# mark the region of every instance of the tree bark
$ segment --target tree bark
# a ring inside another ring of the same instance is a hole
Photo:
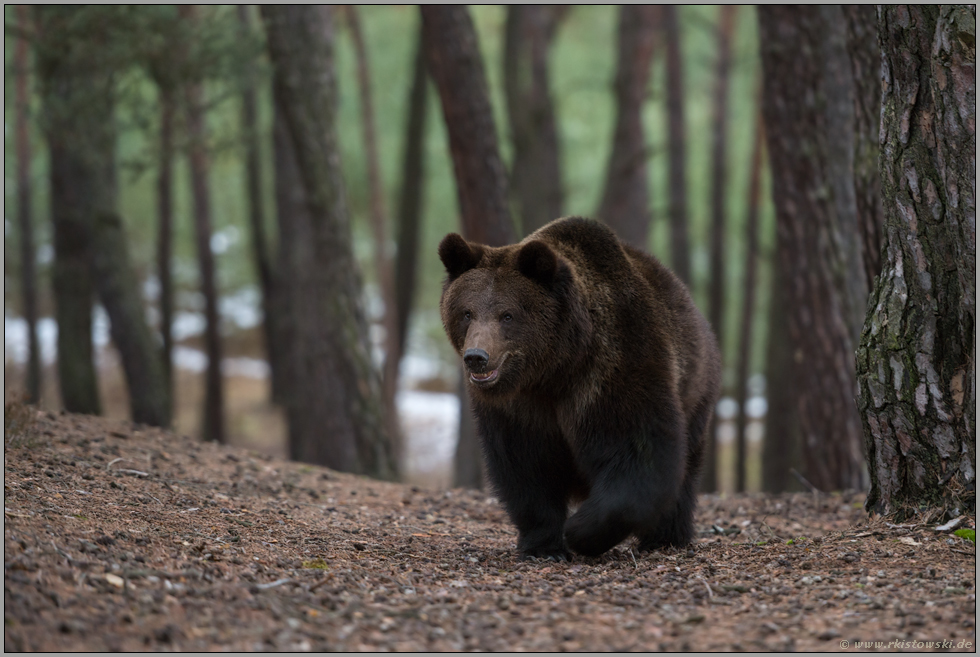
[[[720,8],[718,28],[718,56],[715,81],[712,124],[711,179],[712,183],[711,200],[711,214],[709,306],[708,310],[709,320],[723,354],[725,349],[724,330],[725,313],[726,247],[725,237],[726,225],[727,139],[728,97],[730,74],[732,41],[737,9],[736,5],[725,5]],[[705,470],[701,485],[704,492],[717,490],[717,415],[713,413],[708,434],[712,439],[707,441],[705,452]],[[736,479],[739,491],[744,490],[744,443],[737,440]]]
[[[560,17],[558,7],[543,5],[509,5],[505,33],[504,60],[504,82],[508,116],[514,152],[510,181],[524,235],[561,216],[562,198],[559,141],[555,110],[551,95],[548,65],[548,52]]]
[[[16,100],[16,115],[15,122],[17,165],[17,218],[20,235],[20,264],[23,313],[27,326],[28,346],[28,357],[26,383],[27,402],[35,405],[39,404],[41,393],[41,363],[37,333],[37,294],[34,229],[33,224],[31,167],[32,153],[29,135],[29,53],[27,39],[22,35],[17,38],[15,50]],[[17,17],[21,30],[27,30],[30,22],[29,11],[27,5],[17,5]]]
[[[336,135],[336,97],[332,33],[329,13],[312,6],[279,5],[261,7],[273,71],[274,100],[296,167],[296,176],[309,218],[309,242],[314,263],[302,276],[283,278],[282,285],[292,289],[290,298],[302,301],[291,305],[290,362],[290,399],[287,405],[292,456],[298,459],[391,480],[398,474],[391,441],[386,433],[380,379],[373,366],[365,316],[361,306],[361,283],[352,248],[349,220],[343,191]],[[277,186],[286,178],[277,168]],[[280,222],[291,220],[280,214]]]
[[[84,255],[102,303],[110,319],[111,336],[121,358],[129,392],[133,421],[166,427],[170,422],[169,405],[159,353],[146,322],[138,284],[130,265],[122,223],[116,211],[114,102],[114,64],[106,57],[89,27],[97,22],[97,16],[83,14],[89,8],[43,8],[42,32],[44,37],[38,54],[46,81],[46,120],[51,151],[52,209],[57,231],[70,225],[70,230],[61,230],[62,250],[80,248],[76,253]],[[91,311],[78,309],[74,321],[79,321],[78,332],[70,340],[89,344],[72,346],[91,357],[91,334],[81,329],[81,317]],[[91,303],[91,288],[62,280],[60,284],[81,295],[70,304]],[[77,239],[82,248],[64,244],[63,239]],[[94,377],[86,384],[94,384]]]
[[[357,75],[362,114],[362,132],[367,165],[367,174],[370,202],[370,223],[374,239],[374,256],[376,263],[379,288],[384,308],[382,323],[385,333],[384,345],[385,359],[400,358],[395,286],[392,254],[389,244],[383,182],[382,180],[368,57],[357,9],[354,5],[345,5],[346,14],[351,32],[357,64]],[[382,395],[387,423],[387,431],[394,448],[396,459],[400,462],[403,449],[396,402],[397,376],[389,377],[383,375],[389,371],[387,366],[382,367]]]
[[[621,5],[618,32],[618,61],[614,89],[617,111],[603,196],[597,215],[611,227],[621,239],[645,251],[649,251],[649,233],[652,216],[649,203],[647,166],[648,150],[642,118],[643,104],[646,100],[653,56],[657,43],[657,31],[661,8],[650,5]]]
[[[383,380],[393,383],[397,389],[401,359],[405,351],[410,313],[415,291],[425,178],[425,147],[426,117],[428,109],[428,80],[420,25],[416,56],[413,63],[413,78],[409,93],[408,108],[402,164],[402,180],[399,201],[397,250],[395,264],[395,313],[397,341],[392,352],[386,356]]]
[[[206,144],[206,132],[201,83],[194,82],[185,86],[186,120],[188,136],[190,142],[188,156],[194,223],[194,230],[198,259],[201,290],[205,301],[205,350],[209,361],[205,375],[205,396],[201,429],[202,440],[226,443],[222,380],[222,345],[221,341],[216,268],[211,243],[213,232],[211,217],[209,177],[209,161]],[[181,6],[182,11],[189,6]]]
[[[421,6],[426,58],[430,73],[438,89],[448,131],[459,200],[463,236],[467,239],[492,246],[501,246],[514,242],[514,230],[508,207],[507,179],[498,149],[497,135],[489,100],[488,89],[475,31],[466,6]],[[464,430],[475,425],[471,420],[472,410],[464,387],[461,402],[460,440],[458,444],[454,485],[481,489],[483,482],[471,474],[480,470],[466,454],[478,455],[475,431]]]
[[[249,225],[253,256],[259,285],[262,295],[263,325],[263,341],[270,370],[270,396],[273,403],[282,403],[284,398],[281,348],[282,340],[277,334],[273,299],[276,294],[274,287],[275,281],[265,226],[263,192],[257,114],[257,96],[254,81],[257,72],[251,64],[245,77],[245,85],[242,91],[242,128],[245,144],[246,187],[249,209]],[[247,5],[238,5],[237,12],[243,33],[248,34],[252,28]]]
[[[744,269],[745,275],[743,286],[744,291],[740,322],[739,344],[736,368],[736,398],[739,410],[736,423],[736,492],[744,492],[746,488],[747,437],[746,432],[748,417],[747,411],[749,370],[751,362],[751,350],[756,299],[758,250],[758,222],[761,180],[763,166],[764,128],[760,108],[750,164],[750,175],[746,221],[746,252]]]
[[[854,184],[858,224],[861,237],[858,241],[865,274],[866,289],[870,291],[881,268],[881,258],[883,217],[878,169],[879,149],[879,126],[881,102],[881,53],[877,41],[876,11],[873,5],[842,5],[847,29],[847,44],[853,88],[854,143],[853,156]],[[862,322],[865,309],[859,308]]]
[[[841,60],[846,63],[841,21],[828,21],[828,12],[839,8],[760,6],[760,37],[764,75],[764,110],[776,210],[777,250],[785,283],[796,395],[795,405],[803,438],[804,476],[820,490],[862,489],[864,482],[860,424],[853,401],[855,392],[853,353],[855,344],[853,310],[858,304],[852,286],[864,280],[863,269],[848,246],[857,240],[856,214],[853,210],[853,173],[839,162],[852,154],[848,122],[839,115],[853,103],[838,72]],[[852,184],[848,207],[847,185]]]
[[[872,486],[865,504],[870,511],[903,517],[937,508],[956,514],[975,508],[976,427],[975,348],[975,211],[976,173],[975,6],[882,6],[878,12],[878,33],[882,56],[882,109],[880,173],[885,240],[882,269],[875,286],[857,356],[858,399],[865,435]]]
[[[39,36],[36,53],[39,80],[41,84],[43,125],[48,144],[52,226],[55,257],[52,274],[58,332],[57,340],[59,388],[64,408],[74,413],[97,414],[101,412],[93,353],[92,330],[92,309],[94,289],[89,261],[90,242],[81,207],[77,204],[85,195],[73,165],[70,146],[72,138],[66,118],[71,112],[65,108],[71,101],[74,88],[65,55],[54,48],[55,44],[65,36],[64,19],[56,9],[40,6],[34,8],[35,22]]]
[[[162,340],[162,360],[167,389],[172,408],[174,390],[173,379],[173,331],[174,297],[172,272],[173,230],[173,127],[175,111],[174,90],[167,83],[158,81],[160,109],[160,142],[159,169],[157,181],[158,225],[157,256],[157,272],[160,289],[159,305],[160,311],[160,329]]]
[[[686,163],[686,143],[684,109],[683,77],[678,9],[675,5],[664,5],[663,12],[666,58],[669,170],[669,212],[671,265],[673,270],[685,284],[691,285],[690,250],[688,232]]]
[[[500,246],[515,242],[515,233],[509,210],[506,173],[498,150],[497,134],[490,105],[488,89],[475,31],[467,9],[461,6],[423,6],[421,10],[428,67],[439,92],[450,141],[464,238],[493,246]]]

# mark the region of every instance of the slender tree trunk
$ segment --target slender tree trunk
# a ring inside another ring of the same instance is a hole
[[[202,440],[226,443],[222,379],[222,345],[220,335],[220,320],[218,306],[218,289],[214,256],[211,246],[213,231],[211,216],[209,174],[210,167],[206,142],[207,133],[203,102],[203,90],[200,82],[191,82],[185,86],[185,106],[187,133],[189,140],[188,158],[195,238],[198,256],[201,291],[205,301],[205,351],[209,360],[205,375],[205,396],[201,429]],[[182,18],[190,23],[197,19],[194,5],[180,5],[179,10]]]
[[[847,28],[847,49],[851,66],[853,90],[854,141],[853,158],[854,182],[858,224],[862,239],[857,243],[860,247],[865,274],[866,290],[873,289],[875,279],[881,269],[881,257],[883,216],[878,170],[879,148],[879,126],[881,102],[881,53],[877,41],[876,11],[874,5],[842,5]],[[864,308],[860,308],[862,322],[864,317]]]
[[[621,239],[645,251],[649,250],[648,237],[652,218],[648,196],[647,147],[642,117],[643,104],[646,99],[652,61],[657,42],[657,32],[661,9],[651,5],[621,5],[620,10],[617,72],[614,87],[617,111],[603,197],[597,215],[611,227]]]
[[[776,493],[802,489],[802,485],[792,474],[792,470],[803,471],[802,440],[797,401],[800,394],[794,369],[795,351],[788,324],[788,318],[792,309],[786,282],[788,277],[783,260],[777,256],[772,261],[772,282],[769,315],[767,319],[768,333],[766,360],[766,388],[767,408],[762,456],[762,488],[765,492]]]
[[[490,104],[487,84],[475,30],[466,6],[422,6],[423,35],[429,71],[438,89],[448,131],[459,200],[463,235],[466,239],[493,246],[505,245],[514,242],[514,230],[508,207],[507,179],[498,149],[497,135]],[[471,406],[465,387],[461,400],[461,428],[456,460],[455,485],[481,489],[483,482],[472,474],[480,469],[472,463],[478,453]]]
[[[271,400],[276,403],[283,403],[283,378],[281,360],[282,340],[277,334],[273,299],[276,294],[274,287],[275,281],[265,226],[263,192],[257,114],[257,96],[254,81],[255,69],[250,65],[242,95],[242,129],[245,141],[246,191],[249,203],[249,220],[253,257],[255,261],[256,273],[262,295],[263,323],[263,340],[270,371],[270,382]],[[243,33],[248,34],[251,29],[248,5],[238,5],[237,12]]]
[[[725,5],[720,8],[718,28],[718,56],[714,92],[711,161],[711,216],[709,306],[708,311],[709,319],[723,353],[725,349],[725,317],[726,243],[725,238],[726,224],[727,140],[728,96],[730,76],[732,41],[737,9],[737,5]],[[705,453],[705,469],[701,485],[704,492],[717,490],[717,415],[713,413],[708,435],[713,439],[707,441]],[[736,477],[739,491],[744,490],[744,443],[737,442]]]
[[[852,102],[838,73],[839,61],[845,61],[842,20],[830,21],[825,7],[759,7],[760,37],[764,75],[764,109],[777,219],[777,249],[789,307],[788,318],[796,393],[796,409],[803,438],[804,476],[820,490],[861,489],[864,481],[859,418],[855,409],[853,308],[857,305],[852,285],[863,280],[863,270],[848,245],[858,240],[853,202],[853,186],[850,191],[851,207],[847,207],[847,183],[853,184],[852,173],[839,163],[852,153],[847,120],[839,117]]]
[[[27,38],[20,36],[17,40],[15,52],[16,106],[17,195],[18,223],[20,234],[21,277],[23,313],[28,333],[28,358],[26,382],[28,402],[35,405],[39,403],[41,394],[41,368],[37,330],[37,298],[34,230],[33,226],[31,169],[32,155],[29,134],[29,54]],[[17,17],[21,30],[27,30],[30,23],[29,11],[27,5],[17,5]]]
[[[975,346],[976,235],[975,230],[976,165],[975,6],[882,6],[878,11],[878,33],[882,56],[882,109],[880,173],[885,241],[881,274],[877,279],[857,355],[858,398],[870,467],[871,487],[866,504],[869,511],[903,517],[938,508],[955,515],[975,508],[976,428]]]
[[[159,306],[160,310],[160,328],[162,340],[162,359],[168,394],[172,408],[174,388],[173,373],[173,331],[174,297],[172,271],[173,231],[173,126],[175,110],[174,92],[166,83],[159,85],[160,119],[160,150],[159,169],[157,181],[158,225],[157,256],[157,270],[160,288]]]
[[[519,209],[522,228],[525,235],[561,216],[562,200],[559,142],[556,117],[550,89],[548,65],[548,52],[560,17],[556,6],[515,4],[508,7],[504,53],[504,81],[508,115],[514,151],[510,182],[516,205]]]
[[[188,157],[196,244],[198,256],[201,289],[205,302],[205,350],[209,361],[205,375],[205,395],[201,433],[202,439],[222,443],[226,442],[224,423],[224,411],[221,366],[222,362],[222,350],[215,261],[211,245],[213,231],[211,217],[209,179],[209,160],[205,143],[206,133],[202,91],[199,83],[193,83],[186,88],[186,124],[190,141]]]
[[[413,78],[409,93],[409,109],[405,131],[398,223],[399,227],[395,268],[395,312],[397,341],[392,352],[386,356],[383,380],[397,387],[401,359],[405,351],[408,331],[408,322],[415,292],[419,243],[424,195],[425,171],[425,137],[428,102],[427,76],[421,29],[420,25],[417,49],[413,64]]]
[[[373,99],[371,89],[370,67],[358,13],[355,5],[346,5],[345,9],[353,41],[357,66],[357,76],[361,102],[363,138],[366,157],[370,204],[370,222],[374,238],[374,251],[380,292],[384,307],[382,325],[385,331],[385,359],[399,358],[398,345],[402,339],[398,336],[397,306],[392,254],[389,245],[387,222],[387,211],[385,206]],[[388,424],[387,431],[395,451],[396,459],[400,462],[403,447],[395,397],[397,390],[397,378],[382,376],[383,403]],[[389,372],[386,365],[381,372]]]
[[[423,6],[421,10],[429,71],[438,88],[449,135],[464,235],[466,239],[493,246],[505,245],[515,241],[515,233],[509,210],[506,173],[499,154],[497,137],[484,70],[476,35],[468,10],[461,6]]]
[[[353,254],[349,220],[343,191],[336,135],[336,93],[333,60],[333,31],[328,12],[310,6],[278,5],[261,7],[273,73],[275,106],[292,152],[309,219],[309,241],[315,263],[302,277],[281,280],[283,287],[292,287],[291,296],[303,302],[291,305],[289,412],[291,451],[295,458],[390,480],[398,475],[391,439],[386,435],[380,378],[373,367],[366,321],[361,304],[361,282]],[[285,176],[277,169],[277,185]]]
[[[745,278],[743,284],[744,293],[741,314],[738,355],[736,369],[736,394],[739,410],[736,429],[736,492],[746,491],[746,480],[747,440],[746,431],[748,420],[747,410],[749,369],[751,362],[751,348],[753,333],[753,320],[755,315],[757,260],[758,262],[758,222],[761,181],[763,164],[764,128],[760,110],[751,158],[746,221],[746,243]]]
[[[691,285],[690,254],[688,231],[686,162],[686,143],[684,109],[683,77],[678,8],[674,5],[663,5],[663,15],[666,52],[669,170],[669,206],[671,266],[673,270],[685,284]]]

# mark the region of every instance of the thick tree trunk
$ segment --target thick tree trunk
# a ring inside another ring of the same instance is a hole
[[[369,206],[370,223],[374,239],[374,256],[376,263],[380,294],[384,308],[382,323],[385,334],[384,344],[385,360],[401,357],[397,350],[399,344],[393,259],[389,245],[387,218],[382,177],[368,57],[357,9],[354,5],[346,5],[345,9],[353,41],[357,66],[357,75],[362,114],[362,129],[364,148],[367,164],[367,175],[370,201]],[[387,431],[394,448],[396,459],[400,462],[403,449],[396,402],[397,376],[387,377],[388,367],[382,367],[382,395],[387,423]]]
[[[746,252],[744,269],[745,275],[743,286],[744,292],[741,312],[739,342],[736,370],[736,399],[739,409],[736,424],[736,492],[746,491],[747,431],[748,417],[747,413],[749,368],[751,363],[751,350],[756,299],[758,250],[758,221],[762,172],[763,167],[764,129],[760,110],[751,157],[746,222]]]
[[[166,83],[159,85],[160,119],[160,144],[159,167],[157,182],[158,224],[157,257],[157,270],[160,292],[159,303],[163,369],[172,410],[174,388],[173,381],[173,331],[174,297],[172,272],[173,230],[173,126],[175,115],[175,102],[173,90]]]
[[[508,207],[507,179],[498,148],[497,135],[489,100],[488,89],[475,31],[466,6],[422,6],[423,34],[429,71],[438,89],[449,136],[459,201],[463,235],[466,239],[493,246],[500,246],[514,242],[514,230]],[[482,487],[482,480],[477,480],[472,473],[480,471],[465,454],[478,455],[475,431],[465,430],[473,427],[471,406],[464,387],[461,403],[460,437],[457,450],[455,485],[477,488]]]
[[[661,8],[649,5],[621,5],[618,32],[618,61],[614,89],[617,111],[603,197],[597,215],[611,227],[621,239],[645,251],[649,251],[648,238],[652,216],[649,205],[647,162],[648,152],[642,118],[643,105],[647,97],[650,70],[657,41],[657,32]]]
[[[272,65],[275,106],[295,162],[295,172],[309,217],[309,240],[313,265],[292,280],[284,273],[281,286],[291,289],[290,297],[301,302],[291,304],[289,404],[291,452],[295,458],[390,480],[397,475],[393,447],[386,433],[380,379],[372,363],[366,320],[361,305],[361,282],[352,250],[351,233],[342,184],[336,134],[336,94],[333,61],[332,27],[328,12],[310,6],[280,5],[261,7]],[[277,170],[277,186],[291,174]],[[291,219],[280,215],[280,222]]]
[[[284,386],[281,361],[282,340],[277,335],[273,300],[275,296],[273,271],[265,226],[263,192],[257,114],[257,96],[254,82],[255,68],[250,66],[242,93],[242,127],[245,143],[246,189],[249,205],[249,227],[257,277],[262,295],[263,323],[263,341],[270,370],[270,383],[271,401],[282,404]],[[247,5],[238,5],[237,12],[243,33],[247,34],[252,28]]]
[[[561,215],[562,199],[559,142],[554,105],[551,96],[548,65],[548,53],[559,17],[558,7],[546,5],[515,5],[508,6],[504,52],[504,84],[514,157],[511,169],[510,183],[525,236]]]
[[[664,5],[663,10],[663,27],[665,36],[668,122],[669,180],[669,215],[671,267],[686,285],[691,285],[690,252],[688,229],[686,162],[686,143],[684,109],[683,77],[678,9],[675,5]]]
[[[415,292],[415,288],[425,180],[425,147],[426,117],[428,109],[428,80],[420,25],[417,49],[413,64],[413,76],[408,103],[409,110],[405,130],[405,139],[402,163],[402,176],[399,205],[397,251],[395,265],[395,312],[397,341],[392,352],[386,356],[383,380],[392,384],[397,388],[401,359],[405,351],[408,329],[408,322]]]
[[[853,286],[864,280],[863,267],[848,245],[857,241],[856,213],[853,209],[853,178],[849,168],[840,164],[852,154],[846,111],[852,102],[839,70],[846,59],[842,20],[830,21],[827,14],[839,7],[759,7],[760,37],[764,75],[764,110],[777,219],[777,250],[789,302],[788,324],[791,340],[797,411],[802,434],[805,477],[820,490],[861,489],[864,484],[860,423],[853,400],[855,394],[853,353],[855,344],[853,310],[858,305]],[[847,185],[851,185],[848,206]]]
[[[871,488],[866,504],[869,511],[906,515],[938,507],[954,514],[975,508],[976,427],[975,334],[975,209],[976,173],[975,6],[882,6],[877,14],[883,82],[880,172],[885,241],[881,274],[877,278],[857,356],[860,407],[871,477]]]
[[[725,350],[724,329],[725,312],[726,250],[725,233],[726,227],[727,139],[728,93],[730,76],[732,41],[737,9],[736,5],[725,5],[720,8],[718,28],[718,56],[714,91],[711,163],[711,204],[710,273],[708,317],[723,354]],[[717,414],[712,414],[705,452],[705,469],[701,485],[703,491],[713,491],[717,489]],[[744,442],[737,442],[736,475],[738,491],[744,491]]]
[[[120,354],[129,390],[132,417],[135,422],[164,426],[170,423],[169,404],[159,353],[146,322],[138,283],[130,265],[122,223],[115,210],[116,191],[115,168],[115,132],[113,116],[113,69],[82,27],[90,24],[90,17],[79,18],[86,8],[45,8],[42,32],[44,41],[40,47],[41,69],[46,77],[47,126],[51,148],[52,207],[57,233],[60,223],[70,224],[77,233],[62,232],[62,238],[77,239],[83,245],[99,297],[109,317],[112,339]],[[90,303],[91,291],[79,288],[80,298],[71,303]],[[81,330],[73,340],[83,340]]]
[[[881,53],[877,41],[876,11],[874,5],[842,5],[847,29],[847,44],[853,88],[854,143],[853,154],[854,184],[858,222],[861,238],[857,243],[860,247],[865,274],[866,289],[870,291],[881,268],[882,227],[883,221],[878,170],[879,146],[879,128],[881,101]],[[861,308],[861,321],[863,321],[865,308]]]
[[[64,55],[55,49],[55,42],[64,36],[64,20],[57,10],[39,6],[34,9],[39,38],[37,45],[37,61],[39,80],[41,84],[43,121],[49,150],[49,166],[54,255],[52,278],[58,328],[57,340],[59,388],[64,408],[75,413],[97,414],[101,412],[93,354],[92,331],[92,311],[94,288],[89,260],[90,238],[80,203],[85,193],[73,160],[70,143],[73,138],[67,118],[74,88]]]
[[[22,297],[22,309],[28,332],[28,357],[26,383],[27,401],[35,405],[39,403],[41,392],[41,363],[37,333],[37,295],[34,230],[33,224],[31,170],[32,155],[29,134],[29,111],[30,97],[28,92],[29,66],[29,52],[27,39],[21,35],[17,40],[15,54],[16,96],[15,124],[17,163],[17,222],[20,234],[20,266]],[[17,17],[21,30],[27,31],[30,21],[29,11],[27,5],[17,5]]]
[[[206,144],[206,129],[201,85],[193,82],[186,87],[186,124],[190,143],[188,157],[194,224],[194,231],[198,257],[201,289],[205,302],[205,351],[209,360],[205,375],[205,395],[201,433],[203,440],[226,443],[222,379],[222,351],[216,269],[211,243],[213,232],[211,217],[209,180],[209,161]]]

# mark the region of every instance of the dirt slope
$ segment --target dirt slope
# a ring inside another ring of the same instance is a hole
[[[884,648],[929,649],[924,641],[949,641],[948,648],[975,650],[975,552],[973,544],[925,526],[892,527],[880,520],[868,524],[859,496],[774,496],[702,497],[698,521],[702,536],[690,550],[637,555],[625,544],[603,557],[563,563],[517,561],[514,550],[515,534],[498,504],[481,492],[424,490],[369,480],[97,418],[29,412],[5,439],[4,486],[4,634],[6,651],[205,650],[810,650],[857,651],[856,642],[879,641]]]

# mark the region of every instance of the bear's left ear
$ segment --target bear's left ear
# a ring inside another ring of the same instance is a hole
[[[558,274],[560,265],[558,257],[550,247],[543,242],[534,240],[527,243],[519,251],[517,257],[517,268],[521,274],[541,284],[547,288],[552,287]]]
[[[440,243],[438,249],[439,256],[445,267],[450,281],[454,280],[467,271],[476,267],[483,255],[483,249],[480,245],[468,243],[463,237],[455,233],[449,233]]]

